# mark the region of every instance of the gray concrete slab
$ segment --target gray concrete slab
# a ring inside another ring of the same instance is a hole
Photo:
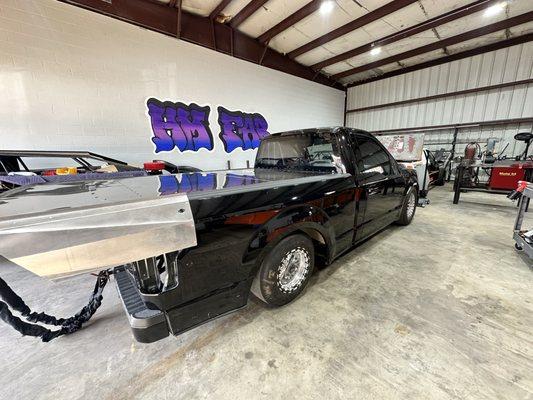
[[[463,194],[460,205],[452,206],[452,194],[449,186],[430,191],[431,205],[418,211],[414,221],[409,227],[391,227],[317,273],[305,294],[292,304],[278,309],[268,309],[253,301],[245,309],[204,325],[181,336],[146,345],[134,342],[113,285],[106,288],[104,304],[87,327],[78,333],[47,344],[20,335],[0,322],[0,399],[185,399],[208,398],[224,399],[285,398],[318,399],[533,399],[533,285],[531,264],[514,251],[511,232],[516,210],[505,197],[476,193]],[[41,280],[3,261],[0,274],[37,310],[42,309],[60,315],[70,315],[85,303],[93,285],[93,277],[82,276],[56,283]]]

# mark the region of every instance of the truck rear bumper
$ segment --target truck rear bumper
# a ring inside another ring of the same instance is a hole
[[[134,277],[123,266],[113,269],[118,293],[128,318],[133,335],[138,342],[145,343],[151,343],[167,337],[170,333],[177,336],[207,321],[227,314],[245,306],[247,302],[251,281],[246,280],[218,290],[209,294],[166,311],[154,310],[147,307],[136,285]]]

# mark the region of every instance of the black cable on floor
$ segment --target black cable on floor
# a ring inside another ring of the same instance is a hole
[[[23,335],[27,336],[40,337],[43,342],[47,342],[62,335],[73,333],[82,328],[83,323],[87,322],[101,305],[103,297],[102,293],[112,273],[110,270],[105,270],[98,273],[96,283],[87,305],[83,307],[80,311],[73,316],[68,318],[57,318],[44,312],[38,313],[32,311],[25,303],[9,286],[1,277],[0,280],[0,298],[5,301],[0,301],[0,319],[1,319]],[[39,322],[50,325],[60,326],[61,328],[57,330],[51,330],[41,325],[28,323],[20,319],[11,312],[10,307],[21,314],[25,319],[31,322]]]

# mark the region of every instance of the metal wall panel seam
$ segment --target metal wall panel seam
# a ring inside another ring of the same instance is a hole
[[[472,63],[473,62],[472,58],[465,59],[468,61],[468,62],[465,79],[464,89],[467,89],[468,85],[468,83],[471,71]],[[461,113],[459,119],[459,121],[463,121],[464,114],[465,110],[465,104],[467,100],[467,96],[464,96],[464,100],[463,107],[461,107]]]
[[[460,62],[457,65],[458,71],[457,69],[454,89],[456,92],[458,89],[459,82],[460,70],[462,66]],[[453,102],[452,105],[452,110],[451,115],[453,121],[453,116],[455,115],[455,111],[457,103],[458,102],[460,97],[463,97],[461,96],[457,97],[452,97]]]
[[[492,58],[488,77],[489,81],[489,85],[490,84],[496,58],[497,58],[496,55],[498,52],[494,53]],[[485,94],[484,98],[484,102],[482,112],[482,116],[480,120],[485,120],[485,118],[487,110],[488,101],[489,99],[487,94]]]
[[[515,70],[514,68],[513,78],[515,81],[518,80],[518,66],[519,66],[522,59],[523,50],[524,46],[523,45],[518,48],[517,60],[515,64]],[[513,90],[510,91],[509,98],[509,102],[507,110],[507,118],[511,118],[512,113],[513,103],[515,96],[516,87],[513,87]]]
[[[494,110],[494,114],[490,117],[493,119],[498,119],[499,112],[502,105],[502,92],[500,88],[495,95],[496,100]],[[509,52],[506,48],[505,57],[503,61],[503,68],[501,69],[500,78],[498,83],[502,83],[504,78],[504,72],[507,67],[509,58]],[[507,114],[502,118],[508,118]]]

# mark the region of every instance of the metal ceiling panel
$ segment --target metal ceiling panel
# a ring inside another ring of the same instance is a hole
[[[418,1],[391,14],[382,18],[382,20],[397,30],[420,23],[434,16],[424,12],[424,9],[421,5],[423,1]],[[437,12],[437,16],[453,8],[452,5],[448,5],[446,1],[440,1],[441,8],[441,12]],[[386,35],[379,35],[382,37]]]
[[[234,16],[244,8],[250,1],[251,0],[232,0],[228,5],[228,6],[223,9],[222,14],[223,14],[229,17],[233,17]]]
[[[182,0],[182,6],[183,10],[206,17],[210,14],[213,9],[220,3],[220,0]]]
[[[329,58],[337,54],[337,53],[331,50],[326,46],[320,46],[296,58],[295,60],[305,65],[311,65],[321,60]]]
[[[454,54],[457,53],[474,48],[497,42],[504,40],[508,38],[508,34],[510,32],[510,37],[514,37],[524,35],[524,34],[533,32],[533,22],[530,22],[526,24],[519,25],[509,28],[508,33],[504,31],[500,31],[474,39],[459,43],[455,45],[447,47],[450,54]]]
[[[292,50],[288,54],[289,58],[294,58],[319,46],[324,45],[333,40],[343,36],[370,23],[390,14],[397,10],[417,2],[419,0],[396,0],[388,3],[381,7],[366,13],[360,17],[354,19],[338,28],[328,32],[328,33]]]
[[[425,33],[413,36],[414,37],[407,38],[384,47],[379,55],[374,56],[369,53],[362,54],[347,60],[348,64],[354,67],[367,64],[376,61],[387,58],[387,57],[402,53],[409,50],[432,43],[439,39],[431,32],[425,32]]]
[[[379,36],[378,40],[371,41],[335,55],[312,65],[311,67],[317,69],[321,69],[325,67],[371,51],[373,45],[382,47],[386,47],[395,42],[427,31],[430,34],[434,34],[436,38],[440,37],[436,29],[433,29],[451,22],[456,21],[466,16],[486,10],[487,7],[498,2],[497,0],[476,0],[460,7],[448,10],[444,13],[418,23],[414,25],[410,25],[398,31],[384,36]]]
[[[423,63],[423,59],[427,61],[425,53],[435,50],[437,45],[452,47],[459,47],[459,52],[493,43],[496,41],[504,40],[509,37],[509,31],[503,30],[520,22],[524,22],[531,19],[532,12],[524,13],[510,19],[505,18],[492,24],[487,24],[481,27],[475,29],[463,30],[450,38],[442,38],[442,44],[436,40],[421,37],[420,39],[429,41],[425,45],[419,46],[413,46],[416,41],[412,38],[408,38],[390,45],[386,46],[386,48],[370,62],[355,65],[355,68],[347,70],[333,76],[333,79],[348,77],[358,72],[363,72],[363,68],[376,68],[386,63],[397,62],[403,64],[404,59],[408,57]],[[366,53],[349,60],[350,64],[360,63],[365,57],[373,57]],[[401,52],[395,52],[393,47],[403,44],[404,42],[406,45]],[[383,55],[383,53],[395,53],[391,56]],[[470,41],[474,42],[474,47],[471,46]],[[483,35],[479,37],[475,36]]]
[[[362,72],[351,76],[346,78],[343,78],[339,81],[343,84],[348,84],[355,81],[363,80],[375,77],[391,71],[396,70],[399,68],[398,64],[389,64],[378,68]]]
[[[443,49],[439,49],[439,50],[432,51],[418,56],[405,59],[401,61],[400,62],[402,66],[403,67],[404,67],[417,64],[424,62],[441,57],[447,56],[444,50]],[[400,67],[399,63],[395,63],[397,67]]]
[[[311,65],[333,56],[344,52],[366,43],[372,42],[378,38],[388,35],[397,31],[397,29],[389,24],[382,20],[377,20],[363,27],[308,52],[296,58],[297,61],[302,63],[305,65]],[[324,52],[316,51],[321,48],[327,50]]]
[[[322,71],[329,75],[333,75],[341,72],[348,69],[353,68],[353,65],[350,64],[346,61],[342,61],[344,62],[337,63],[330,66],[325,67]]]
[[[438,27],[436,29],[440,37],[444,39],[461,33],[467,30],[473,29],[497,22],[509,18],[514,17],[532,10],[533,8],[533,0],[515,0],[507,5],[505,12],[498,13],[492,16],[486,16],[484,12],[479,12],[471,15]]]
[[[460,43],[456,45],[448,46],[448,50],[451,55],[457,53],[474,48],[482,46],[499,41],[507,39],[505,31],[499,31],[494,33]]]
[[[466,5],[472,2],[472,0],[419,0],[420,6],[427,18],[431,18],[437,16],[446,12],[450,10],[458,8]],[[514,0],[519,1],[521,0]]]
[[[354,48],[364,44],[370,43],[407,27],[412,26],[455,9],[472,3],[472,0],[441,1],[424,0],[403,8],[379,20],[366,25],[361,28],[351,32],[322,46],[328,51],[325,52],[313,50],[300,56],[296,60],[306,65],[311,65],[337,54],[340,54]],[[414,47],[404,43],[387,45],[386,49],[389,55],[395,54],[399,52],[396,48],[407,50]],[[438,41],[438,36],[431,30],[419,35],[412,38],[420,43],[418,45],[427,44],[422,40],[418,38],[432,38]],[[461,24],[461,19],[455,23],[461,31],[467,30],[474,25],[470,24]],[[348,60],[349,64],[360,65],[362,62],[352,60]],[[483,25],[484,21],[479,21],[479,27]],[[405,41],[409,43],[411,37]],[[385,51],[380,56],[384,57]],[[517,0],[523,2],[526,0]]]
[[[254,38],[258,37],[262,34],[287,17],[295,12],[309,2],[309,0],[270,0],[255,13],[239,26],[239,30]]]
[[[387,4],[390,0],[359,0],[357,3],[352,0],[336,0],[334,8],[329,15],[325,15],[319,11],[313,14],[294,25],[291,29],[286,31],[279,35],[271,41],[270,46],[281,52],[286,53],[315,39],[347,23],[368,13],[368,12]]]
[[[533,21],[528,23],[509,28],[508,32],[504,31],[500,31],[471,40],[467,41],[448,47],[450,54],[454,54],[472,48],[481,46],[503,40],[508,38],[508,33],[512,37],[520,36],[529,33],[533,32]]]
[[[520,35],[528,34],[533,32],[533,21],[531,21],[531,22],[516,26],[509,29],[510,33],[511,33],[511,37],[522,36]]]
[[[533,10],[533,2],[530,0],[515,0],[512,2],[508,3],[507,10],[506,8],[506,13],[508,17],[513,17],[520,14]]]
[[[502,30],[491,34],[486,35],[451,46],[446,47],[448,54],[454,54],[481,47],[490,44],[499,42],[506,39],[506,31]],[[344,84],[366,79],[370,77],[382,74],[389,71],[401,69],[398,63],[393,63],[372,70],[373,74],[366,74],[362,73],[350,76],[340,80]],[[447,56],[443,51],[432,51],[434,52],[425,53],[421,55],[400,61],[403,67],[420,64],[432,60]],[[524,34],[533,32],[533,22],[528,23],[511,28],[512,36],[520,36]],[[479,85],[488,85],[492,82],[479,82]],[[527,64],[531,65],[532,61]]]

